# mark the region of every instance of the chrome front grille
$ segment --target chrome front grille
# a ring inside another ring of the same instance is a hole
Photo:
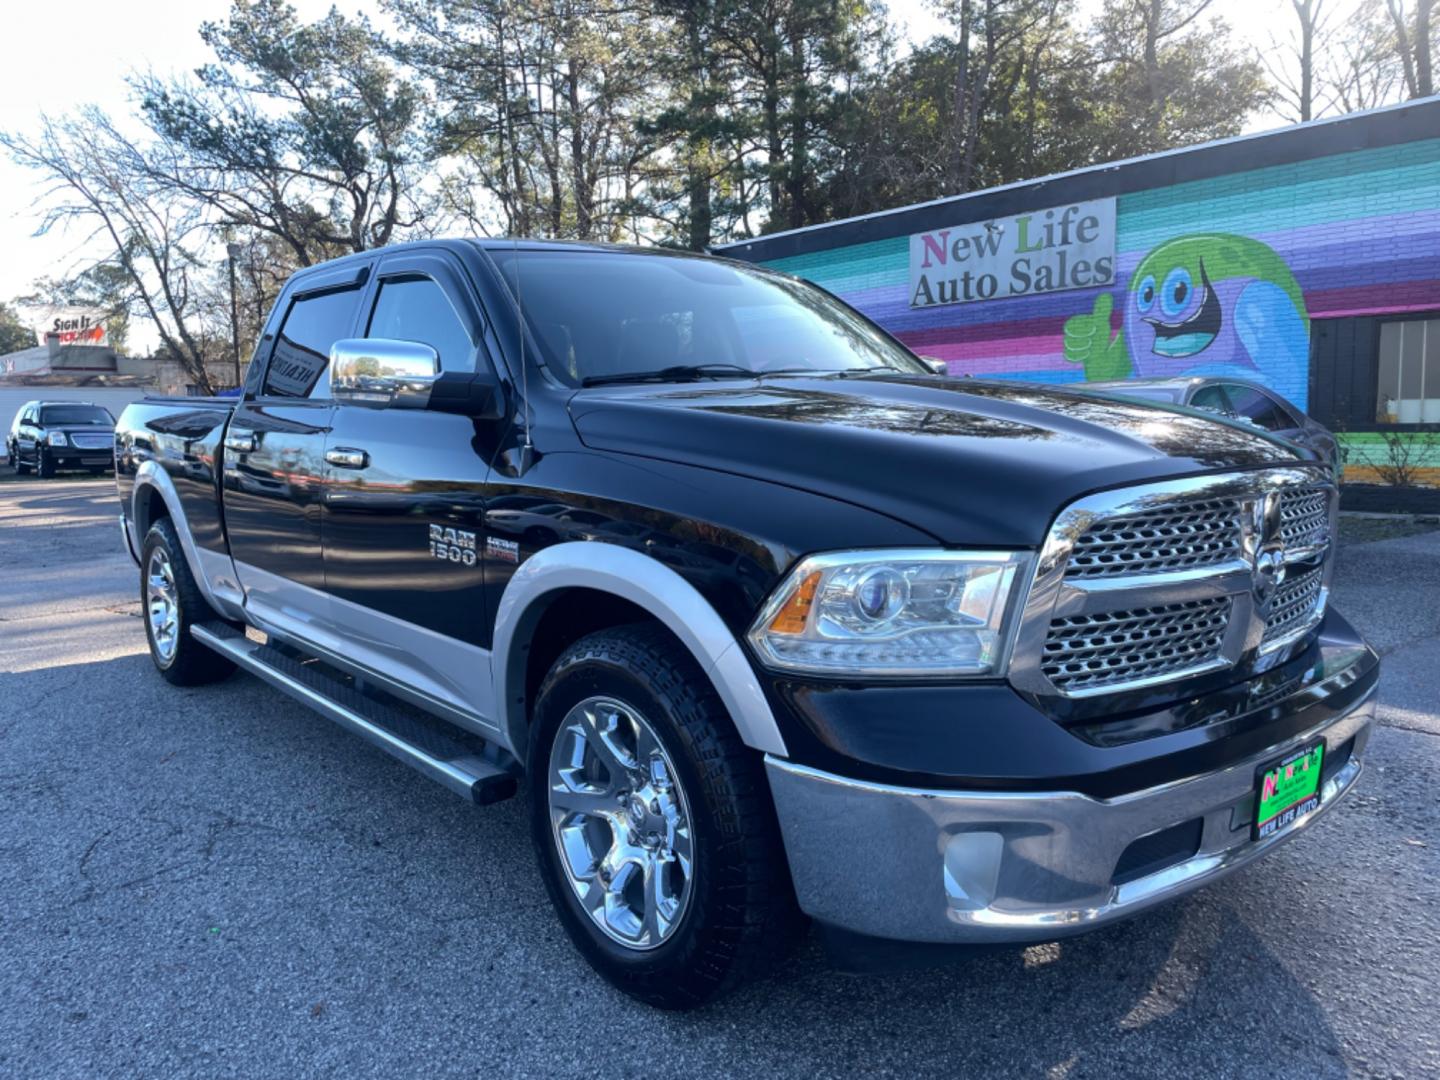
[[[1314,546],[1328,539],[1329,525],[1329,491],[1323,487],[1302,487],[1282,492],[1280,500],[1281,532],[1286,548],[1293,549]]]
[[[1228,624],[1231,602],[1226,596],[1097,614],[1066,616],[1051,621],[1044,647],[1042,670],[1053,686],[1064,691],[1088,690],[1153,679],[1217,662]]]
[[[1323,611],[1320,607],[1323,589],[1323,567],[1318,567],[1293,577],[1289,577],[1277,589],[1269,607],[1262,641],[1266,646],[1291,636],[1317,622]]]
[[[106,433],[75,433],[69,436],[71,442],[76,448],[85,449],[109,449],[113,447],[114,443],[113,435]]]
[[[1297,467],[1193,478],[1101,493],[1080,500],[1060,512],[1040,553],[1011,656],[1010,677],[1016,687],[1039,694],[1078,697],[1137,689],[1237,666],[1297,641],[1322,619],[1328,592],[1329,556],[1336,491],[1317,470]]]
[[[1222,563],[1241,555],[1240,499],[1228,498],[1168,504],[1143,513],[1105,519],[1096,523],[1077,539],[1066,566],[1067,578],[1096,578],[1186,570]]]

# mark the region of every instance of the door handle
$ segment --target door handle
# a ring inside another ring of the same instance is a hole
[[[234,452],[243,453],[254,452],[257,448],[257,443],[254,432],[250,430],[231,428],[224,439],[225,448]]]
[[[369,461],[367,452],[360,449],[344,447],[338,447],[325,450],[325,460],[330,464],[340,468],[361,469],[367,467]]]

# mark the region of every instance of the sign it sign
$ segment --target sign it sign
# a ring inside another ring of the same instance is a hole
[[[1006,298],[1109,285],[1114,281],[1115,257],[1116,199],[1109,197],[911,235],[909,245],[910,307],[920,308]]]
[[[56,339],[60,345],[80,345],[103,346],[108,343],[104,311],[80,308],[55,308],[50,310],[36,329],[37,345],[46,345],[49,339]]]

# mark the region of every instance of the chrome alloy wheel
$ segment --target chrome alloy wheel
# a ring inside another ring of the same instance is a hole
[[[179,608],[173,568],[167,552],[161,547],[155,547],[150,554],[146,574],[146,605],[153,646],[159,659],[167,664],[174,657],[178,643],[179,619]]]
[[[590,918],[609,938],[631,949],[650,950],[663,943],[679,923],[692,894],[694,852],[688,804],[668,754],[644,717],[635,709],[611,697],[589,697],[572,707],[556,732],[547,779],[551,823],[564,874]]]

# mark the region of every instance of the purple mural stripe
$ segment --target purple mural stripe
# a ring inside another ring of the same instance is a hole
[[[1338,252],[1335,257],[1337,261],[1321,268],[1292,267],[1295,278],[1307,296],[1312,291],[1327,291],[1348,287],[1365,287],[1375,285],[1415,281],[1431,274],[1440,263],[1440,243],[1436,243],[1434,252],[1426,256],[1406,258],[1374,258],[1370,261],[1347,264]]]
[[[983,329],[986,336],[1006,336],[1008,326],[1020,326],[1019,334],[1034,333],[1037,325],[1044,327],[1052,323],[1057,334],[1065,319],[1081,311],[1089,311],[1096,296],[1120,286],[1109,287],[1080,289],[1029,297],[912,309],[902,292],[894,291],[888,303],[864,302],[853,294],[840,293],[842,298],[900,337],[943,328],[948,341],[957,333],[969,333]]]
[[[1333,317],[1399,311],[1440,310],[1440,277],[1424,280],[1413,280],[1400,283],[1387,283],[1355,288],[1339,288],[1306,293],[1306,301],[1312,318]]]
[[[1043,318],[1001,323],[955,324],[935,326],[917,330],[902,330],[894,335],[911,347],[943,343],[959,345],[974,343],[1003,341],[1008,343],[1032,338],[1049,339],[1061,336],[1066,316],[1047,319]]]
[[[1440,250],[1440,210],[1358,217],[1342,222],[1333,222],[1248,234],[1282,254],[1294,269],[1298,260],[1317,257],[1312,253],[1324,251],[1326,262],[1338,251],[1352,261],[1360,258],[1384,258],[1394,253],[1397,241],[1403,242],[1406,249],[1412,251],[1418,246]],[[1117,254],[1117,278],[1127,277],[1148,253],[1148,248],[1126,250]],[[1346,238],[1337,244],[1337,236]],[[1217,232],[1235,231],[1219,228]]]

